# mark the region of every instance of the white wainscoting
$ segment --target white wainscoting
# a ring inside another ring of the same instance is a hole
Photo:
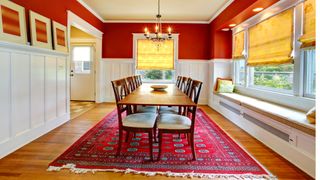
[[[176,74],[179,75],[189,77],[196,80],[202,81],[203,83],[200,96],[199,99],[199,104],[207,105],[208,103],[209,83],[209,78],[208,80],[209,74],[209,61],[207,60],[188,60],[184,59],[178,61],[177,72]]]
[[[5,156],[26,144],[57,127],[65,122],[69,120],[69,114],[67,110],[67,62],[68,54],[22,45],[0,42],[0,96],[0,158]]]
[[[101,65],[102,63],[103,75],[103,81],[105,82],[105,86],[102,88],[104,93],[103,94],[103,100],[106,102],[114,102],[114,96],[111,84],[111,81],[117,79],[129,76],[135,74],[134,59],[117,59],[107,58],[102,60]],[[187,60],[183,59],[178,61],[177,66],[177,70],[176,75],[188,76],[194,79],[202,81],[203,85],[199,101],[200,104],[208,104],[208,91],[209,83],[208,76],[209,70],[208,66],[209,62],[208,60]]]
[[[216,83],[216,79],[219,77],[224,78],[231,78],[232,74],[232,60],[230,59],[213,59],[209,61],[209,73],[208,71],[209,77],[209,84],[208,101],[208,105],[213,106],[213,99],[214,101],[213,91]]]

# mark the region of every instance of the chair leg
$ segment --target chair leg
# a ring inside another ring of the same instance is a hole
[[[154,126],[153,131],[154,142],[157,142],[157,135],[156,130],[157,132],[156,127],[157,126]]]
[[[118,145],[117,154],[115,155],[119,156],[120,154],[121,147],[122,141],[122,129],[119,129],[119,136]]]
[[[150,155],[150,160],[153,161],[153,134],[151,130],[150,132],[148,132],[149,137],[149,141]]]
[[[188,145],[190,145],[190,134],[188,133],[186,133],[186,136]]]
[[[196,160],[196,155],[194,143],[194,133],[192,133],[194,132],[190,133],[191,138],[190,136],[191,142],[191,146],[193,158],[192,160]]]
[[[159,151],[157,160],[159,161],[161,156],[161,151],[162,147],[161,149],[162,145],[162,132],[160,131],[158,132],[159,140],[159,147],[158,145]]]

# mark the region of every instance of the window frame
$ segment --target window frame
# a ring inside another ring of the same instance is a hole
[[[262,88],[254,86],[250,86],[250,73],[253,74],[251,68],[246,65],[246,78],[245,85],[234,84],[237,92],[254,97],[264,100],[280,104],[298,109],[306,110],[314,106],[315,100],[311,97],[306,97],[304,93],[305,84],[304,83],[305,74],[304,65],[304,60],[301,55],[303,50],[300,48],[301,44],[298,40],[303,33],[303,1],[299,0],[293,0],[291,1],[281,1],[259,13],[251,18],[232,29],[233,35],[241,31],[245,31],[245,46],[244,50],[245,58],[247,61],[248,47],[248,29],[253,26],[257,24],[290,8],[294,8],[294,18],[293,41],[294,65],[293,88],[293,92],[291,93],[281,91],[273,91],[267,88]],[[235,69],[236,64],[233,61],[233,78],[236,79],[238,74]]]
[[[142,82],[147,83],[160,83],[158,84],[165,83],[169,83],[174,84],[176,80],[177,75],[178,63],[178,48],[179,34],[173,34],[171,35],[174,42],[174,70],[171,71],[173,71],[172,80],[142,80]],[[143,33],[133,33],[133,56],[134,62],[133,71],[136,76],[139,70],[136,69],[137,65],[137,41],[140,39],[145,39],[145,37]],[[168,34],[162,34],[165,36]]]
[[[71,56],[71,63],[80,62],[81,62],[82,66],[81,68],[82,70],[81,72],[77,72],[74,70],[73,74],[80,74],[78,75],[85,74],[91,74],[94,69],[94,52],[95,54],[94,50],[94,46],[91,44],[72,44],[71,51],[72,51]],[[78,48],[76,47],[89,47],[90,49],[90,57],[91,55],[90,61],[74,61],[73,52],[74,48]],[[90,70],[84,70],[84,62],[90,62]]]
[[[315,94],[313,94],[307,93],[307,85],[308,87],[307,82],[308,82],[307,79],[308,74],[307,73],[307,67],[308,69],[307,62],[309,61],[306,57],[307,55],[306,54],[308,49],[304,49],[302,50],[303,62],[303,71],[304,69],[303,78],[303,96],[307,98],[310,98],[315,99],[316,97],[316,92],[315,90]],[[316,58],[316,49],[315,51],[315,55],[314,55],[315,57]],[[314,67],[315,69],[315,73],[316,71],[316,66]],[[315,58],[315,61],[317,60]],[[315,63],[316,65],[316,61]]]

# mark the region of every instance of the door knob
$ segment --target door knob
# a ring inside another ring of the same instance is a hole
[[[70,74],[71,77],[75,76],[73,75],[75,74]]]

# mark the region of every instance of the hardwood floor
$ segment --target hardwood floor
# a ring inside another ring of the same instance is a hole
[[[88,130],[103,118],[108,113],[115,109],[115,104],[99,104],[94,108],[87,112],[45,135],[30,143],[6,157],[0,160],[0,179],[35,179],[39,180],[62,179],[128,179],[137,180],[151,178],[145,176],[128,174],[105,172],[99,172],[95,174],[90,173],[84,174],[75,174],[65,170],[58,172],[47,172],[46,169],[49,163],[56,158],[62,153]],[[205,112],[237,142],[243,147],[252,155],[272,173],[280,179],[313,179],[307,175],[271,150],[236,126],[219,114],[207,106],[200,106]],[[168,179],[164,176],[156,176],[152,179]]]

